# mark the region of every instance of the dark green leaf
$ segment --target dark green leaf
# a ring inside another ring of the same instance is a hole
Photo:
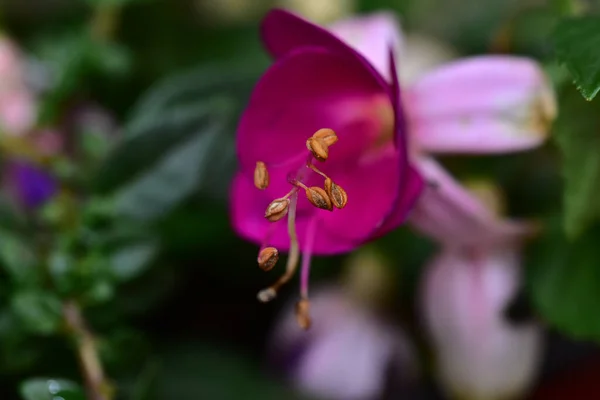
[[[124,140],[112,153],[97,176],[95,187],[99,192],[107,193],[123,186],[140,177],[171,150],[199,135],[214,129],[214,137],[211,141],[212,148],[206,153],[208,157],[203,165],[211,167],[211,174],[204,174],[202,188],[212,195],[223,197],[235,164],[234,133],[239,113],[245,104],[249,92],[262,68],[248,68],[242,63],[231,65],[214,65],[200,68],[168,78],[149,90],[136,105],[124,132]]]
[[[38,378],[33,378],[22,382],[20,386],[20,393],[23,400],[56,400],[60,399],[69,400],[84,400],[85,398],[79,385],[71,381],[62,379]]]
[[[566,333],[581,339],[589,339],[600,342],[600,319],[596,318],[600,304],[600,253],[597,248],[600,241],[600,226],[596,226],[580,237],[574,242],[568,241],[563,234],[559,221],[551,221],[546,232],[540,241],[532,247],[527,267],[530,289],[535,307],[545,320]]]
[[[559,23],[556,29],[554,36],[557,57],[560,62],[564,63],[572,75],[575,83],[583,95],[588,100],[592,100],[596,95],[600,89],[600,17],[592,16],[569,18]]]
[[[554,137],[562,153],[562,172],[565,182],[564,197],[564,222],[567,233],[572,237],[576,237],[590,224],[600,216],[600,155],[600,104],[586,102],[573,90],[569,90],[562,96],[560,105],[561,113],[555,127]]]
[[[60,300],[52,294],[47,292],[30,290],[18,292],[13,296],[11,304],[13,312],[27,331],[37,334],[53,334],[59,327],[62,320],[62,308]]]
[[[183,142],[164,154],[162,158],[146,172],[117,193],[115,202],[117,213],[123,216],[147,221],[162,217],[198,188],[204,176],[213,170],[208,164],[210,155],[214,152],[214,144],[221,132],[219,122],[211,119],[213,115],[206,115],[204,123],[199,127],[196,135]]]

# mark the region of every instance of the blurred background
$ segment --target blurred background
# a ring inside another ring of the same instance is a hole
[[[600,9],[593,1],[489,0],[1,0],[0,5],[0,104],[2,187],[0,202],[0,398],[10,400],[128,399],[132,400],[251,399],[447,399],[433,366],[434,353],[423,327],[418,295],[425,264],[436,251],[436,244],[404,227],[346,256],[314,258],[312,270],[314,317],[329,321],[329,326],[300,335],[292,327],[296,280],[274,301],[265,305],[256,301],[256,292],[274,279],[256,267],[257,246],[236,236],[228,218],[228,187],[236,167],[235,127],[254,84],[271,62],[259,39],[258,22],[271,7],[284,7],[323,25],[355,14],[386,10],[396,13],[415,59],[492,53],[526,55],[539,60],[558,93],[560,115],[553,129],[594,135],[596,145],[600,126],[598,104],[585,102],[556,60],[550,36],[558,20],[575,8],[592,14]],[[550,232],[528,245],[522,267],[525,278],[500,315],[504,323],[516,326],[533,322],[544,330],[531,390],[514,397],[529,399],[599,398],[600,359],[597,305],[600,291],[598,228],[591,227],[582,242],[568,245],[561,232],[563,178],[559,146],[552,140],[533,152],[507,156],[444,158],[443,163],[459,177],[491,179],[504,190],[508,215],[544,221]],[[563,272],[581,264],[582,273],[570,281]],[[590,282],[584,298],[577,298],[581,282]],[[465,397],[461,400],[507,400],[499,397]],[[96,397],[85,392],[90,385],[101,392]]]

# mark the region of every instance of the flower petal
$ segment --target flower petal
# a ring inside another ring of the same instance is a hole
[[[446,245],[484,244],[500,241],[508,241],[517,239],[530,232],[529,226],[521,223],[499,219],[472,194],[451,177],[437,162],[430,158],[422,158],[415,161],[420,172],[430,184],[424,191],[412,212],[409,219],[413,227],[422,233]]]
[[[554,95],[542,71],[534,61],[524,58],[501,56],[484,56],[451,63],[428,74],[414,84],[406,95],[405,102],[408,112],[411,137],[423,151],[446,153],[499,153],[529,149],[539,145],[546,139],[549,128],[556,114],[556,107]]]
[[[280,58],[290,52],[303,47],[319,47],[348,56],[361,62],[365,68],[376,71],[375,67],[361,54],[345,43],[332,33],[322,27],[312,23],[290,12],[280,9],[274,9],[267,14],[263,20],[261,26],[261,32],[262,40],[268,51],[276,58]],[[382,81],[381,84],[384,84],[383,77],[379,76]]]
[[[237,136],[237,152],[243,170],[252,171],[257,161],[264,161],[269,168],[295,160],[301,166],[306,153],[306,141],[317,129],[330,128],[337,132],[339,140],[332,149],[337,158],[357,155],[365,149],[378,133],[377,126],[365,126],[375,119],[370,115],[361,115],[361,111],[372,100],[389,95],[386,88],[374,73],[355,60],[317,48],[305,48],[288,54],[276,62],[259,81],[239,124]]]
[[[394,54],[400,54],[402,45],[402,36],[399,23],[393,13],[389,12],[378,12],[367,15],[345,19],[337,22],[329,26],[329,30],[336,36],[361,54],[374,66],[377,71],[389,81],[392,79],[389,69],[389,52],[392,47]]]

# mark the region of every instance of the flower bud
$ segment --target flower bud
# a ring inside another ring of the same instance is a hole
[[[276,264],[279,258],[278,250],[274,247],[266,247],[260,251],[258,257],[257,261],[260,268],[265,271],[270,271]]]
[[[336,208],[340,209],[344,208],[347,203],[348,199],[346,192],[339,186],[334,183],[330,178],[326,178],[324,185],[326,193],[327,193],[333,204]]]
[[[269,176],[268,171],[264,162],[258,161],[255,168],[254,175],[254,184],[257,189],[263,190],[267,188],[269,184]]]
[[[308,299],[302,299],[296,303],[295,307],[295,311],[296,319],[298,324],[302,329],[307,330],[310,328],[312,322],[310,316],[310,303]]]
[[[285,198],[280,198],[272,201],[267,208],[265,214],[265,218],[271,222],[275,222],[285,217],[288,211],[290,200]]]
[[[306,189],[306,195],[308,199],[315,207],[326,210],[333,211],[333,205],[331,200],[325,190],[319,187],[314,186]]]
[[[308,150],[312,153],[314,157],[320,161],[325,161],[328,157],[328,147],[324,140],[311,137],[307,140],[306,145]]]
[[[312,138],[317,139],[321,139],[328,146],[330,146],[334,144],[338,141],[338,138],[336,134],[332,129],[324,128],[319,130],[313,134]]]

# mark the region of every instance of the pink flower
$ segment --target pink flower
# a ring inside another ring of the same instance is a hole
[[[422,309],[427,329],[437,357],[437,372],[443,388],[457,398],[495,400],[521,397],[529,388],[536,376],[541,359],[542,343],[542,328],[534,322],[514,324],[505,319],[504,311],[518,289],[520,283],[521,273],[519,241],[515,240],[490,246],[446,247],[427,267],[422,289]]]
[[[34,96],[25,83],[25,62],[23,57],[18,48],[6,37],[0,37],[0,130],[3,134],[14,135],[22,135],[26,133],[34,126],[37,115],[37,107]]]
[[[412,161],[424,178],[433,184],[426,188],[411,215],[410,222],[419,230],[441,241],[470,239],[484,233],[488,237],[496,229],[510,229],[510,225],[487,225],[483,231],[473,231],[473,223],[491,221],[484,211],[430,156],[437,154],[496,154],[526,150],[541,145],[546,138],[551,124],[556,115],[555,96],[541,69],[535,61],[523,57],[490,55],[473,57],[447,63],[427,71],[406,84],[402,91],[402,103],[408,123],[407,132]],[[403,40],[396,20],[391,13],[380,12],[368,16],[358,17],[333,24],[329,29],[340,38],[348,42],[379,69],[386,56],[380,43],[397,43],[400,58],[398,62],[401,73],[403,64],[414,64],[415,60],[404,60]],[[462,226],[449,220],[460,215],[468,215],[468,226]],[[447,232],[457,227],[461,230],[451,235]],[[448,53],[442,48],[439,53]],[[447,54],[442,54],[441,58],[447,58]]]
[[[438,193],[439,199],[422,205],[426,207],[436,204],[457,205],[444,210],[425,210],[425,215],[440,217],[439,224],[422,224],[423,230],[440,241],[442,248],[439,255],[426,266],[421,289],[422,314],[437,358],[437,371],[443,387],[456,398],[493,400],[520,397],[529,387],[537,373],[541,354],[542,328],[534,322],[513,324],[505,318],[505,310],[519,288],[521,281],[520,253],[524,240],[534,232],[533,225],[501,218],[501,201],[495,188],[481,183],[470,192],[452,180],[445,180],[441,186],[444,190]],[[437,165],[430,165],[438,176],[445,177]]]
[[[389,368],[393,366],[395,371],[394,380],[407,383],[415,377],[417,370],[414,350],[403,331],[391,325],[370,308],[359,302],[341,287],[324,287],[316,290],[311,302],[311,308],[315,321],[313,326],[309,332],[305,332],[296,324],[289,307],[285,308],[281,319],[277,325],[270,341],[273,358],[283,370],[289,373],[293,385],[302,391],[319,398],[335,400],[369,400],[379,398],[384,390]]]
[[[261,245],[290,251],[285,275],[272,286],[258,295],[263,302],[272,299],[280,286],[291,278],[297,263],[299,250],[304,251],[301,281],[302,298],[307,298],[310,254],[333,254],[346,252],[394,228],[404,221],[423,186],[422,180],[408,162],[404,119],[394,61],[390,48],[386,48],[386,80],[364,57],[323,29],[284,11],[275,10],[268,14],[263,23],[262,30],[264,43],[276,60],[257,84],[240,122],[237,134],[239,169],[231,188],[231,215],[234,228],[240,235]],[[317,150],[307,151],[307,139],[321,128],[332,129],[340,139],[326,147],[331,149],[325,162],[314,161]],[[330,192],[324,195],[321,188],[328,177],[347,194],[347,202],[333,211],[327,200],[344,199]],[[298,195],[299,188],[322,198],[312,202]],[[287,212],[288,224],[268,221],[264,216],[268,206],[271,219],[281,219]],[[274,250],[269,250],[269,257],[276,261]],[[268,205],[275,199],[280,199],[272,208]]]

